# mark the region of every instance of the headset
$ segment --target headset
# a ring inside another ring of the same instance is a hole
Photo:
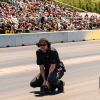
[[[50,48],[51,44],[46,38],[41,38],[37,44],[36,42],[37,47],[39,47],[39,43],[41,39],[45,39],[44,40],[47,44],[48,48]]]

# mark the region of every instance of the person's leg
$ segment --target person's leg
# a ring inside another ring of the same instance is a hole
[[[43,79],[40,73],[35,77],[34,77],[30,83],[30,86],[34,88],[36,87],[40,87],[43,83]]]
[[[62,71],[55,71],[52,73],[51,74],[48,79],[48,83],[49,82],[52,87],[53,85],[53,88],[57,87],[58,88],[58,92],[63,92],[64,91],[63,86],[63,84],[64,86],[63,81],[60,80],[64,74],[64,72]]]

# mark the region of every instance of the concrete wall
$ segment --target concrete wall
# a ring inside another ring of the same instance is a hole
[[[100,41],[100,30],[84,30],[80,31],[69,31],[53,32],[40,32],[31,34],[27,33],[21,34],[12,34],[14,35],[6,34],[0,35],[0,47],[15,46],[30,45],[36,44],[40,38],[44,37],[46,38],[52,43],[68,42],[76,41],[91,40],[97,40],[99,39]]]
[[[100,40],[100,30],[83,30],[81,31],[69,31],[68,34],[68,42],[74,41],[78,41],[89,40]]]
[[[16,42],[16,36],[7,34],[3,34],[1,35],[0,36],[0,47],[15,46]]]
[[[86,32],[82,31],[71,31],[73,32],[70,31],[66,34],[68,34],[68,42],[76,41],[80,41],[85,40],[85,36]]]
[[[66,31],[62,31],[60,32],[47,32],[43,33],[45,32],[40,32],[38,33],[39,37],[39,38],[44,37],[48,39],[51,43],[54,43],[63,42],[61,41],[66,42],[68,41],[68,35]],[[36,32],[36,34],[37,34],[37,33]]]
[[[62,42],[62,41],[65,42],[69,41],[66,39],[68,39],[67,34],[66,32],[38,32],[40,33],[28,34],[30,33],[26,34],[19,34],[17,35],[16,33],[16,46],[25,45],[32,45],[37,43],[39,39],[43,37],[48,39],[51,43],[55,43]]]

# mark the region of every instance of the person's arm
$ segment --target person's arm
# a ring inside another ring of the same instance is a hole
[[[56,66],[56,62],[58,55],[57,51],[53,51],[52,53],[51,51],[51,55],[50,59],[51,57],[50,61],[50,65],[48,77],[49,77],[54,70],[55,70]]]
[[[50,87],[50,85],[48,81],[46,80],[45,75],[45,70],[43,65],[39,65],[40,67],[40,72],[43,78],[43,85],[46,85],[49,89]]]
[[[56,64],[51,64],[50,67],[48,77],[49,77],[51,73],[55,70]]]
[[[36,51],[37,61],[37,65],[39,65],[40,69],[40,74],[42,75],[43,79],[43,81],[46,81],[45,74],[45,72],[43,64],[41,60],[40,53],[40,51],[38,50]],[[44,85],[44,82],[43,83]]]
[[[45,74],[44,66],[43,65],[39,65],[40,67],[40,72],[43,78],[43,81],[46,81]]]

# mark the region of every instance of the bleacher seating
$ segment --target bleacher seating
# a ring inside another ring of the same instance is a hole
[[[21,30],[22,33],[22,30],[27,30],[27,32],[34,32],[35,30],[40,31],[54,31],[71,30],[78,30],[87,29],[100,28],[100,18],[96,18],[98,17],[93,15],[90,17],[87,16],[83,17],[81,13],[82,12],[80,12],[76,10],[72,10],[72,8],[67,8],[58,4],[57,4],[50,0],[44,1],[46,0],[23,0],[19,0],[15,2],[12,2],[12,0],[8,0],[8,2],[7,3],[3,2],[0,2],[0,28],[1,30],[10,29]],[[91,22],[93,27],[91,28],[91,26],[90,28]],[[85,16],[87,14],[86,12]],[[93,26],[94,25],[95,23],[95,26]]]

